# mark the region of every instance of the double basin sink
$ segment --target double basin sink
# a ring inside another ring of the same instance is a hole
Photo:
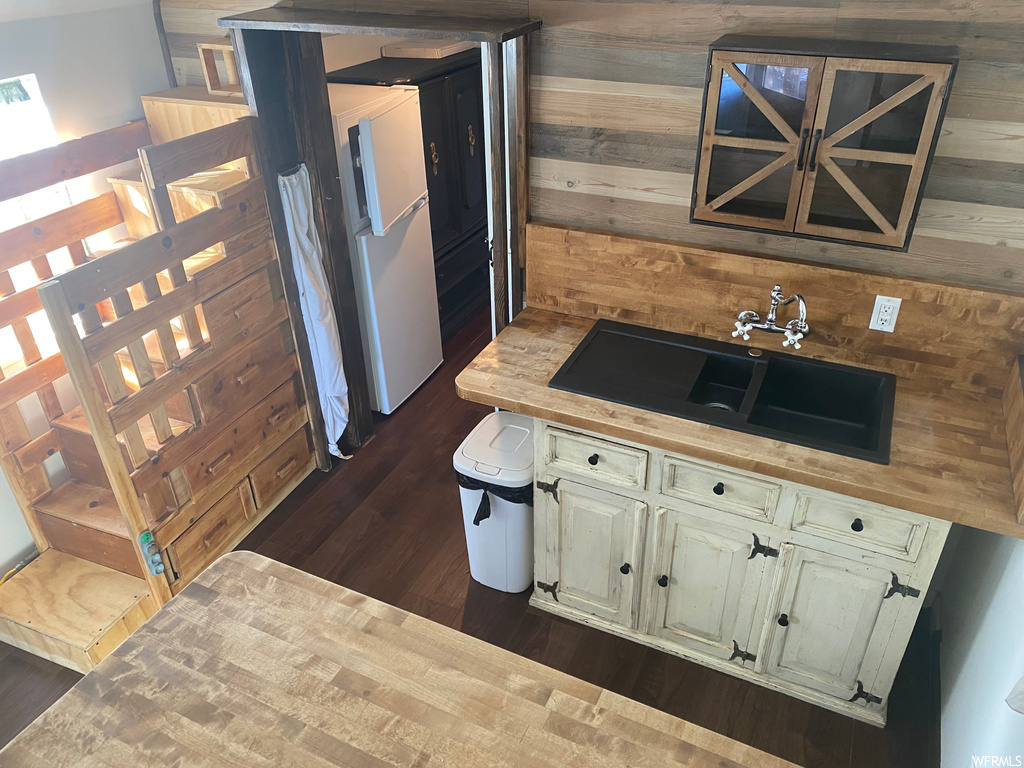
[[[893,375],[737,345],[604,320],[599,320],[550,381],[551,387],[643,409],[882,464],[888,464],[896,381]]]

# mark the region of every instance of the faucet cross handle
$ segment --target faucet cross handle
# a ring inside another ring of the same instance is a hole
[[[791,346],[795,349],[800,349],[801,347],[799,340],[804,337],[804,333],[800,332],[795,332],[787,327],[784,332],[787,340],[783,342],[782,346],[785,347]]]
[[[741,321],[734,322],[734,326],[738,329],[732,333],[732,337],[741,337],[745,340],[749,340],[749,331],[753,328],[752,324]]]

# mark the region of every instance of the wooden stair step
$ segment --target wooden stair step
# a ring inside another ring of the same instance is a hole
[[[37,513],[45,514],[81,526],[88,527],[121,538],[132,538],[118,505],[110,488],[93,485],[77,480],[71,480],[60,486],[38,500],[33,505]]]
[[[55,428],[72,430],[80,434],[90,435],[90,431],[81,406],[75,408],[54,419],[51,423]],[[149,419],[142,419],[139,423],[140,431],[146,446],[153,455],[161,450],[161,444]],[[169,417],[173,434],[177,435],[187,431],[193,423]],[[124,444],[123,435],[118,434],[118,441]]]
[[[0,587],[0,640],[14,646],[84,673],[91,669],[157,610],[144,580],[53,549],[48,549]]]

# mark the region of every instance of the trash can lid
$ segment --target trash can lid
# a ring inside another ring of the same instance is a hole
[[[506,487],[519,487],[533,483],[533,418],[514,413],[501,411],[488,414],[465,439],[453,457],[454,468],[460,473]]]

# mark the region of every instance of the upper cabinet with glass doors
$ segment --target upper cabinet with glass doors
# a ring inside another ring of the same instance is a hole
[[[842,41],[765,38],[728,35],[711,45],[702,127],[690,220],[907,250],[957,60],[956,48]]]

